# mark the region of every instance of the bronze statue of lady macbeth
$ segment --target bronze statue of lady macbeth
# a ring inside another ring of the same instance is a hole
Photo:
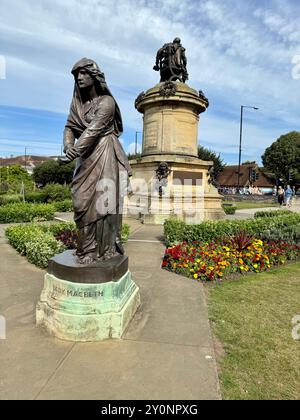
[[[80,264],[90,264],[96,261],[107,260],[124,253],[121,242],[122,206],[122,201],[128,186],[128,176],[131,176],[131,169],[126,155],[118,139],[123,129],[120,110],[106,83],[104,75],[93,60],[83,58],[73,66],[72,73],[75,79],[75,86],[70,111],[64,132],[64,151],[67,156],[61,159],[61,163],[69,163],[77,158],[77,162],[72,185],[72,191],[75,217],[74,217],[78,230],[78,245],[76,253]]]

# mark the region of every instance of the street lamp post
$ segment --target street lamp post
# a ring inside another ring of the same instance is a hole
[[[240,174],[241,162],[242,148],[242,144],[243,126],[243,118],[244,108],[247,108],[255,110],[259,110],[259,108],[251,106],[243,106],[242,104],[241,108],[240,127],[240,134],[239,153],[239,162],[238,166],[237,183],[237,190],[239,193],[240,187]]]

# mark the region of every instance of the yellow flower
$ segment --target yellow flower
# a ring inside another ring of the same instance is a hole
[[[256,270],[258,268],[258,264],[254,264],[253,266]]]
[[[197,279],[198,279],[198,274],[194,274],[194,278]]]

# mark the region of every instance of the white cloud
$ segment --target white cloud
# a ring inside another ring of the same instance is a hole
[[[127,150],[127,152],[131,154],[140,153],[141,151],[141,144],[139,143],[137,143],[137,146],[135,143],[131,143],[130,145],[129,143],[129,146]]]
[[[251,140],[253,152],[274,139],[281,129],[298,129],[298,94],[300,82],[292,78],[292,57],[300,52],[299,5],[292,0],[267,2],[259,0],[250,2],[211,0],[194,1],[148,0],[35,0],[34,5],[28,0],[2,0],[0,23],[1,54],[7,57],[7,80],[0,80],[1,95],[0,104],[67,112],[72,95],[73,81],[70,70],[74,62],[86,55],[96,60],[106,75],[108,83],[121,107],[125,126],[134,130],[141,128],[142,118],[134,108],[134,99],[142,90],[146,90],[158,82],[158,74],[152,71],[156,50],[164,43],[179,35],[187,51],[190,86],[204,90],[211,100],[211,107],[208,113],[202,116],[200,127],[200,142],[202,134],[212,144],[224,149],[224,145],[229,148],[238,129],[239,106],[244,103],[261,107],[261,117],[254,117],[253,126],[259,122]]]

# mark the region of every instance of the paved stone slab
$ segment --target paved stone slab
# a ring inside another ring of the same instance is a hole
[[[62,341],[49,337],[41,330],[35,327],[35,306],[42,290],[44,272],[27,263],[26,258],[19,256],[8,244],[0,244],[1,259],[0,272],[0,314],[7,316],[7,340],[0,340],[0,399],[32,399],[36,398],[59,399],[89,399],[219,399],[217,373],[203,293],[201,284],[161,270],[161,263],[164,250],[164,246],[157,241],[162,232],[162,226],[143,226],[138,228],[132,236],[133,240],[147,242],[130,242],[126,244],[126,251],[129,258],[129,264],[134,280],[141,289],[143,304],[122,340],[97,343],[75,344]]]
[[[209,349],[201,349],[197,347],[169,345],[158,343],[122,341],[123,342],[105,342],[100,345],[83,344],[77,344],[61,368],[53,377],[38,397],[42,399],[103,399],[107,400],[116,399],[122,400],[151,399],[215,399],[219,397],[216,391],[217,386],[213,361],[205,357],[211,354]]]

